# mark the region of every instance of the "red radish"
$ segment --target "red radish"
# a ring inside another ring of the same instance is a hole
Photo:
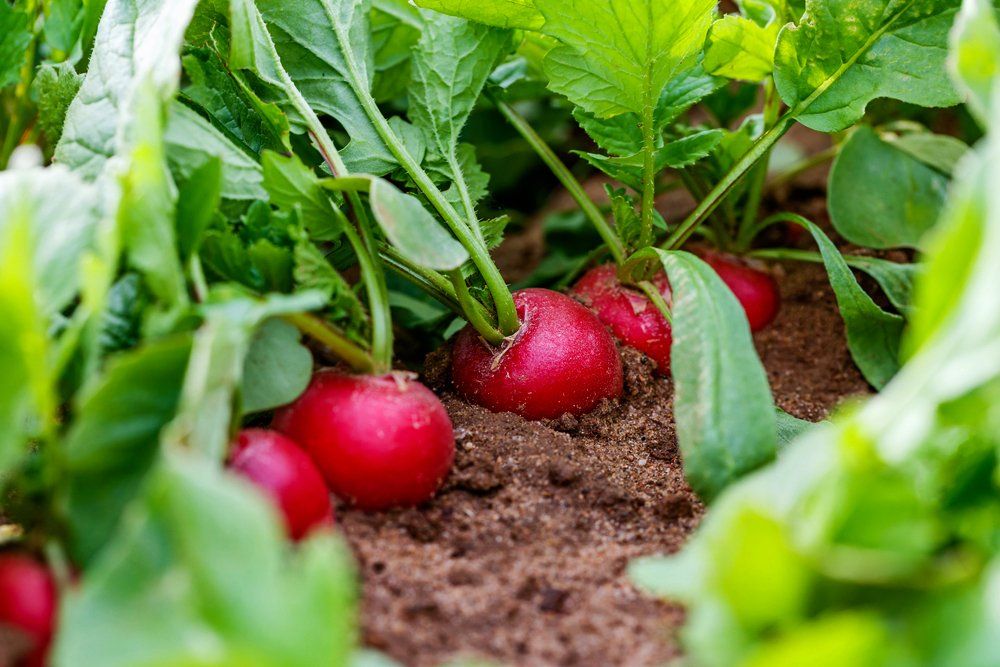
[[[239,433],[230,456],[229,467],[251,481],[271,497],[282,513],[288,534],[295,540],[301,539],[315,528],[333,525],[334,517],[328,491],[322,476],[310,457],[294,442],[280,433],[262,429],[247,429]]]
[[[642,352],[654,360],[662,373],[669,373],[672,337],[671,326],[647,296],[637,289],[626,288],[618,279],[616,265],[606,264],[590,270],[574,286],[573,293],[594,310],[600,320],[607,326],[621,342]],[[665,274],[661,271],[651,280],[669,304],[671,296],[670,286]]]
[[[533,288],[515,292],[514,299],[522,325],[516,335],[499,349],[491,347],[469,326],[456,336],[452,362],[452,380],[457,390],[468,399],[495,412],[512,412],[529,419],[556,418],[566,413],[580,414],[590,411],[603,399],[620,397],[623,387],[621,362],[614,340],[601,322],[589,309],[566,295],[549,290]]]
[[[440,400],[422,384],[399,373],[379,377],[348,375],[332,370],[321,370],[315,374],[309,387],[296,402],[276,412],[273,426],[301,443],[316,462],[334,493],[365,511],[417,505],[430,499],[447,476],[454,458],[454,437],[451,421]]]
[[[701,251],[700,257],[711,266],[727,285],[743,306],[752,331],[757,332],[767,327],[777,316],[780,306],[780,291],[777,283],[771,275],[734,256],[710,251]]]
[[[0,627],[22,635],[27,642],[28,650],[21,661],[14,664],[26,667],[41,667],[45,665],[54,629],[57,607],[57,590],[51,574],[45,566],[28,556],[12,553],[0,554]]]

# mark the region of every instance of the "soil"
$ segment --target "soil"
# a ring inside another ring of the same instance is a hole
[[[428,358],[425,381],[440,394],[454,422],[457,444],[455,469],[436,499],[421,508],[374,515],[339,507],[339,523],[357,556],[363,576],[363,641],[411,667],[428,667],[461,657],[476,657],[518,666],[659,666],[680,652],[673,632],[683,620],[683,609],[642,595],[629,584],[624,570],[633,557],[677,551],[700,520],[704,507],[684,481],[674,432],[671,382],[654,374],[652,361],[628,348],[622,350],[626,379],[625,396],[584,417],[532,423],[510,414],[493,414],[464,402],[449,392],[447,348]],[[834,299],[821,266],[790,264],[778,267],[784,300],[778,320],[755,339],[779,406],[795,416],[817,422],[847,397],[870,392],[851,360]],[[800,201],[800,207],[823,223],[823,206]],[[526,241],[512,255],[523,260],[539,255]]]

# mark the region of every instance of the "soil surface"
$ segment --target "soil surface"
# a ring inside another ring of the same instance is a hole
[[[558,665],[643,667],[662,664],[679,652],[672,632],[684,618],[681,608],[642,596],[625,577],[626,563],[638,556],[676,551],[697,525],[704,508],[684,481],[674,433],[671,382],[653,374],[653,363],[634,350],[622,349],[627,384],[625,396],[584,417],[536,424],[508,414],[492,414],[452,396],[447,381],[448,350],[431,355],[425,380],[442,396],[456,427],[457,455],[454,471],[436,500],[419,509],[372,515],[341,507],[339,524],[356,552],[363,575],[363,636],[365,643],[412,667],[427,667],[462,657],[478,657],[525,667]],[[793,415],[816,422],[845,398],[870,391],[850,359],[834,299],[821,266],[791,264],[778,267],[784,302],[779,319],[756,340],[779,405]]]

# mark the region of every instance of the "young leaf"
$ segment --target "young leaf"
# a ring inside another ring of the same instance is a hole
[[[947,195],[949,178],[890,143],[881,140],[874,129],[860,125],[842,147],[831,171],[829,181],[829,206],[831,218],[837,231],[852,243],[873,248],[919,247],[924,236],[938,220]]]
[[[296,156],[287,157],[268,151],[263,156],[264,186],[269,195],[271,203],[280,209],[290,212],[298,207],[302,222],[316,241],[331,241],[337,239],[342,233],[341,215],[334,207],[327,192],[320,186],[318,177]]]
[[[960,102],[945,69],[948,34],[959,5],[958,0],[807,0],[805,14],[798,25],[784,28],[778,38],[774,77],[780,95],[798,121],[817,131],[833,132],[845,129],[861,119],[869,102],[876,98],[887,97],[926,107],[950,106]]]
[[[736,80],[760,82],[773,72],[775,46],[780,26],[776,22],[763,27],[749,19],[729,14],[714,23],[709,33],[704,62],[705,71],[710,74]]]
[[[402,192],[386,180],[376,179],[371,184],[370,201],[373,214],[386,236],[399,252],[415,263],[426,268],[445,271],[460,268],[470,257],[465,248],[447,232],[435,218],[427,211],[416,197]]]
[[[68,479],[62,501],[67,513],[73,557],[86,564],[104,547],[118,523],[123,509],[138,492],[159,452],[158,443],[160,432],[173,416],[177,406],[191,345],[190,337],[184,336],[151,343],[112,359],[102,376],[77,396],[74,411],[76,418],[66,438],[63,450]]]
[[[348,550],[330,534],[317,534],[292,552],[282,531],[278,515],[268,500],[251,486],[192,453],[172,451],[159,464],[142,496],[130,507],[119,533],[84,578],[62,601],[60,629],[53,652],[53,664],[59,667],[132,667],[136,665],[252,665],[262,667],[311,667],[318,664],[345,667],[355,646],[355,583]],[[239,567],[234,567],[233,554],[239,554]]]
[[[951,35],[951,52],[949,63],[952,78],[980,123],[984,125],[994,116],[995,92],[1000,76],[1000,27],[993,4],[987,0],[964,0]]]
[[[546,20],[535,6],[534,0],[415,0],[416,4],[422,7],[496,27],[510,29],[539,30]]]
[[[333,267],[324,255],[304,233],[297,237],[293,251],[294,263],[294,277],[296,286],[300,289],[321,291],[325,298],[324,313],[329,320],[339,325],[357,342],[362,343],[368,339],[368,318],[357,296],[346,281]]]
[[[45,64],[39,69],[33,84],[38,95],[39,122],[48,144],[53,147],[59,142],[62,133],[67,110],[81,87],[83,78],[70,63],[61,63],[57,65]]]
[[[165,137],[167,148],[167,157],[172,171],[180,181],[189,180],[195,172],[214,160],[220,161],[222,166],[222,195],[225,199],[237,201],[254,201],[266,198],[267,194],[262,185],[263,177],[261,168],[257,161],[235,145],[220,131],[190,108],[179,102],[175,102],[169,106],[169,116]]]
[[[773,459],[776,451],[776,413],[766,375],[754,348],[745,314],[739,303],[714,271],[698,258],[686,252],[655,250],[656,254],[667,272],[673,291],[672,322],[673,331],[672,366],[676,393],[674,407],[678,438],[684,461],[685,474],[692,487],[706,500],[712,500],[732,481]]]
[[[130,124],[132,100],[138,81],[150,81],[155,88],[159,99],[165,100],[175,92],[180,72],[179,51],[185,30],[198,0],[109,0],[102,16],[87,74],[79,93],[67,112],[62,136],[56,150],[55,160],[80,172],[86,178],[96,178],[101,172],[107,159],[119,151],[120,144],[128,135],[122,130]]]
[[[25,60],[25,54],[32,40],[29,16],[22,6],[2,2],[0,6],[0,90],[18,81],[21,67]]]
[[[176,225],[179,251],[182,261],[186,261],[192,255],[197,253],[205,231],[217,212],[221,201],[222,179],[222,163],[217,159],[211,159],[193,173],[180,187],[176,212]]]
[[[669,168],[682,168],[694,163],[710,154],[725,135],[724,130],[713,129],[700,131],[668,143],[654,152],[654,163],[657,171]],[[637,191],[641,191],[644,154],[638,153],[625,157],[606,157],[598,154],[580,153],[588,162],[610,176]]]
[[[562,43],[549,52],[545,60],[545,70],[553,90],[566,96],[578,106],[600,118],[607,118],[631,111],[644,118],[658,101],[665,86],[701,49],[712,20],[715,2],[711,0],[674,0],[667,12],[654,0],[533,0],[545,19],[542,31]]]
[[[279,319],[270,319],[261,326],[254,337],[246,357],[240,391],[243,414],[273,409],[292,402],[305,390],[309,383],[313,366],[312,353],[300,343],[301,336],[295,327]]]
[[[412,83],[409,90],[409,117],[428,139],[431,149],[447,166],[448,175],[457,189],[467,219],[476,220],[475,201],[471,195],[458,153],[460,135],[489,75],[510,44],[510,33],[445,16],[439,16],[426,21],[423,33],[413,55],[412,70]]]

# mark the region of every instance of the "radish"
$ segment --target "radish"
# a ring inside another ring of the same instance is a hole
[[[299,540],[316,528],[333,525],[334,517],[328,491],[322,476],[309,456],[294,442],[278,432],[261,429],[248,429],[240,432],[234,444],[229,463],[230,468],[251,481],[271,497],[283,515],[286,530],[292,539]]]
[[[302,444],[316,462],[330,487],[336,495],[364,510],[375,510],[417,505],[430,499],[443,482],[453,463],[455,447],[451,421],[439,399],[425,386],[401,373],[382,376],[350,375],[329,369],[317,372],[304,394],[291,405],[277,411],[273,426]]]
[[[13,664],[28,667],[44,667],[53,635],[57,608],[57,590],[51,574],[45,566],[28,556],[12,553],[0,555],[0,627],[26,639],[27,653],[22,654],[22,660]]]
[[[604,399],[620,397],[623,388],[622,367],[616,344],[599,319],[587,308],[568,296],[548,290],[533,288],[514,293],[515,306],[522,323],[519,331],[498,348],[490,346],[469,326],[456,336],[452,361],[452,378],[455,388],[466,398],[495,412],[512,412],[529,419],[556,418],[566,413],[581,414],[591,410]]]
[[[589,271],[574,285],[573,294],[594,310],[600,320],[607,326],[621,342],[644,353],[655,361],[661,372],[669,374],[672,337],[671,326],[647,296],[637,289],[633,289],[623,286],[617,277],[617,267],[613,264],[605,264]],[[661,271],[651,280],[669,304],[671,295],[670,286],[665,274]]]
[[[767,327],[777,316],[780,306],[780,290],[774,278],[768,273],[753,266],[749,263],[734,256],[710,251],[700,251],[699,256],[712,267],[735,295],[744,308],[752,331],[757,332]]]

